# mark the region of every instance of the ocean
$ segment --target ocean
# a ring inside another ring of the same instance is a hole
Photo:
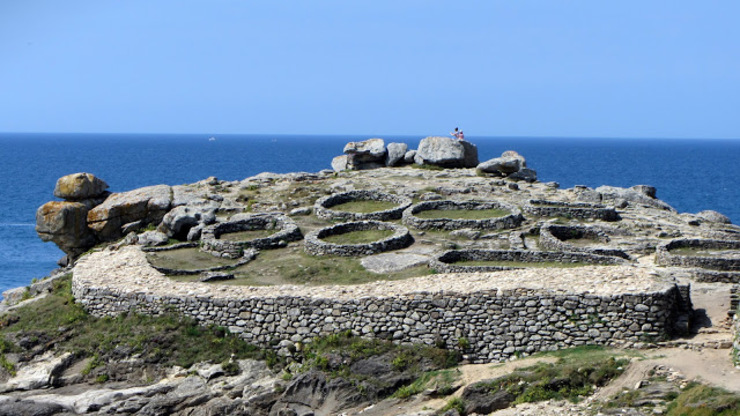
[[[297,171],[314,172],[330,168],[331,158],[341,154],[345,142],[368,139],[373,136],[217,135],[215,141],[208,141],[210,135],[86,134],[19,134],[1,133],[0,139],[0,291],[29,284],[33,278],[42,278],[56,267],[56,261],[64,255],[54,244],[41,242],[34,230],[36,208],[53,198],[53,189],[58,177],[77,172],[91,172],[107,182],[112,192],[125,191],[148,185],[165,184],[172,185],[190,183],[212,176],[225,180],[239,180],[265,171],[281,173]],[[536,170],[541,181],[556,181],[564,188],[580,185],[595,187],[602,185],[626,187],[641,184],[656,186],[659,197],[681,212],[697,212],[708,209],[716,210],[728,216],[736,223],[740,222],[740,140],[676,139],[532,138],[476,137],[468,135],[467,140],[477,144],[481,161],[496,157],[506,150],[516,150],[526,158],[529,167]],[[387,141],[402,141],[416,149],[421,136],[381,136]]]

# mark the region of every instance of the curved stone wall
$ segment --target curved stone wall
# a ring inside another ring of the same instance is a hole
[[[304,250],[308,253],[314,255],[336,255],[349,257],[370,255],[403,248],[410,246],[414,241],[407,228],[396,224],[378,221],[360,221],[356,222],[343,223],[313,231],[305,235]],[[390,230],[394,232],[392,236],[366,244],[334,244],[321,240],[328,236],[344,234],[355,231],[366,231],[369,230]]]
[[[691,267],[696,267],[721,271],[735,272],[740,271],[740,255],[736,258],[724,258],[716,256],[686,255],[671,253],[671,251],[676,249],[687,248],[703,250],[735,250],[740,251],[740,240],[686,239],[675,239],[665,244],[659,245],[656,249],[656,264],[664,266]]]
[[[403,211],[411,205],[412,200],[406,197],[374,191],[359,190],[333,194],[319,199],[314,203],[314,212],[320,218],[330,220],[356,221],[367,220],[387,221],[401,218]],[[397,205],[397,206],[387,210],[364,213],[360,213],[332,210],[331,207],[357,200],[366,200],[391,202]]]
[[[283,247],[287,242],[299,240],[303,237],[295,221],[283,214],[255,214],[232,221],[217,223],[204,228],[201,235],[201,250],[220,257],[240,258],[246,248],[263,249],[269,249]],[[221,235],[234,232],[258,230],[273,230],[278,230],[273,234],[267,237],[244,241],[229,241],[220,239]]]
[[[405,281],[368,283],[364,285],[308,287],[242,287],[183,282],[173,286],[170,280],[148,267],[144,254],[128,247],[121,251],[93,253],[80,261],[75,268],[72,289],[76,299],[94,316],[111,316],[132,311],[154,315],[176,313],[191,317],[201,324],[223,326],[251,343],[287,354],[287,345],[347,330],[359,335],[403,342],[434,344],[440,341],[452,349],[459,349],[459,340],[464,337],[470,345],[462,353],[472,362],[496,362],[518,355],[588,344],[621,345],[625,343],[658,341],[672,335],[691,308],[687,287],[652,280],[648,270],[630,267],[558,269],[518,270],[482,275],[434,275]]]
[[[630,258],[628,254],[621,250],[614,248],[594,246],[584,247],[568,243],[567,241],[573,239],[588,239],[595,240],[602,243],[607,243],[611,240],[605,231],[596,228],[584,226],[578,226],[547,224],[540,227],[540,235],[539,246],[544,249],[563,252],[585,252],[607,256],[614,256],[626,259]]]
[[[437,200],[421,202],[410,207],[403,212],[403,223],[414,228],[424,230],[431,229],[454,230],[466,228],[490,230],[495,229],[509,229],[518,227],[524,220],[519,209],[511,205],[498,202]],[[496,209],[507,210],[511,214],[500,217],[480,219],[461,219],[439,218],[425,219],[416,216],[419,212],[433,210],[479,210]]]
[[[619,221],[619,215],[613,207],[607,207],[603,205],[596,204],[563,202],[559,201],[537,200],[530,200],[528,204],[523,207],[524,212],[533,216],[546,217],[563,217],[579,219],[596,219],[606,221]]]
[[[604,256],[588,253],[554,252],[516,250],[450,250],[438,256],[430,261],[429,267],[443,273],[469,273],[519,269],[526,268],[515,266],[469,266],[454,264],[465,261],[501,261],[534,262],[585,263],[597,265],[608,265],[627,264],[623,259],[610,256]]]

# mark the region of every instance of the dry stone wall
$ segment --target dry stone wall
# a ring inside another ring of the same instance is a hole
[[[418,203],[406,209],[403,213],[403,223],[414,228],[424,230],[432,229],[451,230],[457,230],[466,228],[490,230],[501,229],[509,229],[518,227],[524,220],[519,209],[511,205],[497,202],[463,201],[439,200]],[[415,216],[421,212],[435,210],[487,210],[490,209],[498,209],[508,211],[508,215],[499,217],[480,219],[423,218]]]
[[[304,250],[308,253],[314,255],[335,255],[349,257],[354,257],[368,255],[405,248],[412,244],[414,240],[406,227],[387,222],[375,221],[358,221],[356,222],[343,223],[313,231],[305,236]],[[384,239],[364,244],[337,244],[324,241],[323,238],[357,231],[366,231],[369,230],[388,230],[393,231],[392,235]]]
[[[629,255],[619,249],[600,246],[590,246],[584,247],[568,243],[568,240],[586,238],[606,244],[610,239],[605,232],[595,228],[582,226],[560,225],[551,224],[540,227],[540,234],[539,246],[547,250],[566,252],[587,252],[600,255],[622,257],[620,258],[629,259]]]
[[[351,221],[368,220],[387,221],[401,218],[403,211],[412,204],[412,200],[406,197],[374,191],[359,190],[333,194],[319,199],[314,203],[314,212],[320,218],[330,220],[340,220]],[[385,210],[366,213],[362,212],[351,212],[335,210],[332,207],[356,200],[379,201],[391,202],[398,206]]]
[[[543,200],[530,200],[528,204],[523,207],[524,212],[530,215],[542,217],[562,217],[580,219],[596,219],[606,221],[617,221],[620,219],[616,210],[612,207],[597,204],[564,202]]]
[[[223,326],[251,343],[287,354],[292,344],[308,342],[315,337],[349,330],[359,335],[387,339],[402,343],[443,343],[449,348],[465,348],[463,352],[472,362],[495,362],[521,354],[587,344],[607,345],[658,340],[671,335],[689,312],[688,288],[670,284],[653,285],[640,278],[621,285],[622,291],[614,292],[603,290],[616,282],[611,278],[599,284],[597,280],[587,284],[598,291],[591,293],[567,293],[550,289],[553,284],[543,280],[541,288],[512,288],[504,283],[511,275],[467,277],[450,275],[432,276],[411,284],[420,289],[410,292],[392,293],[410,283],[385,281],[382,285],[369,284],[367,289],[358,287],[298,288],[241,288],[186,284],[182,290],[132,255],[117,262],[115,253],[100,253],[97,265],[79,265],[73,280],[73,292],[76,299],[94,316],[110,316],[133,311],[154,315],[173,312],[194,318],[201,324]],[[636,273],[640,269],[606,268],[606,273]],[[571,288],[583,284],[584,278],[575,276]],[[457,287],[461,290],[440,290],[439,285]],[[512,277],[529,272],[514,270]],[[567,278],[559,286],[568,286]],[[376,293],[362,297],[359,293]],[[526,284],[537,283],[530,278]]]
[[[475,262],[495,261],[532,263],[543,262],[556,262],[564,264],[575,263],[582,263],[602,265],[609,265],[626,264],[625,260],[611,256],[606,256],[588,253],[560,252],[555,252],[520,250],[451,250],[443,253],[430,261],[429,266],[442,273],[466,273],[515,269],[520,268],[525,268],[525,266],[485,265],[468,265],[455,263],[468,261]]]

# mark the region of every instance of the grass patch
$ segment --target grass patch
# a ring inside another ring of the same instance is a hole
[[[156,252],[147,252],[147,258],[152,266],[172,269],[185,270],[191,270],[204,269],[235,264],[238,260],[217,257],[201,251],[196,247],[191,248],[185,248]]]
[[[433,390],[437,396],[446,396],[453,393],[458,387],[454,384],[461,378],[461,372],[457,369],[453,370],[438,370],[424,373],[412,383],[406,386],[399,388],[393,396],[401,399],[405,399],[429,389]]]
[[[540,262],[507,261],[474,261],[459,261],[452,264],[463,266],[484,267],[504,267],[527,268],[571,268],[589,266],[595,265],[593,264],[581,262],[567,263],[563,263],[554,261]]]
[[[332,210],[337,211],[357,213],[369,213],[388,210],[398,206],[395,203],[387,201],[365,200],[355,200],[329,207]]]
[[[668,407],[667,416],[721,416],[740,415],[740,395],[718,388],[693,383],[685,388]]]
[[[312,285],[339,284],[357,284],[381,280],[397,280],[432,274],[432,270],[425,266],[419,266],[394,273],[378,274],[370,272],[363,267],[358,259],[354,258],[337,256],[313,256],[305,253],[300,245],[292,245],[286,248],[262,251],[256,259],[245,265],[235,268],[231,272],[235,274],[236,279],[221,284],[251,285],[307,284]],[[188,280],[194,278],[178,277],[177,280]]]
[[[172,314],[156,317],[133,313],[113,317],[97,318],[86,313],[79,304],[75,304],[71,291],[71,275],[54,282],[54,289],[49,296],[6,314],[3,321],[7,323],[0,328],[0,335],[7,339],[13,339],[30,334],[45,342],[55,344],[56,349],[73,353],[77,358],[92,357],[84,373],[98,377],[96,369],[103,370],[106,362],[111,362],[134,355],[139,355],[146,363],[167,366],[178,365],[186,368],[200,361],[222,362],[230,358],[233,353],[236,358],[266,358],[267,353],[231,334],[222,327],[200,327],[195,321]]]
[[[274,229],[270,230],[264,229],[258,230],[252,230],[221,234],[218,239],[235,242],[248,241],[267,237],[279,231]]]
[[[577,402],[584,396],[592,394],[595,387],[603,386],[621,374],[629,363],[629,359],[619,358],[604,348],[592,347],[587,347],[579,349],[565,350],[559,352],[559,360],[555,363],[539,363],[533,366],[519,369],[510,374],[491,381],[476,383],[476,387],[493,394],[503,390],[514,396],[514,403],[532,402],[550,400],[568,400],[572,402]]]
[[[424,219],[478,219],[499,218],[509,215],[511,211],[500,209],[483,209],[479,210],[469,209],[454,209],[452,210],[427,210],[414,214],[416,217]]]
[[[670,254],[685,256],[708,257],[732,258],[736,258],[740,259],[740,250],[727,250],[709,249],[689,247],[683,247],[670,250]]]
[[[392,236],[394,232],[391,230],[385,230],[373,229],[371,230],[355,231],[324,237],[322,240],[328,243],[342,245],[347,245],[366,244],[384,239]]]

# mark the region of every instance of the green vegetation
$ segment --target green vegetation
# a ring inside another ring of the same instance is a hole
[[[222,240],[238,242],[255,240],[253,239],[265,238],[279,231],[271,228],[270,230],[264,229],[259,230],[252,230],[221,234],[218,238]]]
[[[304,252],[301,245],[297,244],[279,249],[262,251],[256,259],[244,265],[229,271],[235,275],[236,279],[219,283],[231,285],[265,285],[298,284],[320,285],[331,284],[357,284],[381,280],[397,280],[432,274],[432,270],[425,266],[418,266],[394,273],[380,274],[373,273],[365,269],[357,258],[334,256],[313,256]],[[174,280],[193,280],[198,277],[186,276],[175,276]]]
[[[507,375],[488,382],[481,382],[476,385],[485,389],[491,394],[504,390],[515,396],[514,403],[533,402],[553,399],[577,402],[581,397],[592,394],[595,387],[603,386],[622,373],[630,361],[624,358],[619,358],[613,353],[600,347],[582,347],[573,349],[558,351],[556,356],[560,357],[556,363],[539,363],[533,366],[518,369]]]
[[[58,350],[71,352],[78,358],[91,357],[83,373],[100,378],[104,373],[105,363],[121,356],[139,355],[146,363],[168,366],[177,365],[187,368],[194,363],[203,361],[223,362],[234,354],[234,358],[266,358],[267,353],[230,334],[224,328],[198,326],[195,321],[172,314],[156,317],[133,313],[114,317],[96,318],[86,313],[79,304],[75,304],[71,291],[71,275],[55,281],[52,293],[44,298],[6,314],[0,323],[0,350],[9,351],[17,348],[6,340],[25,336],[54,345]],[[10,372],[10,366],[0,360],[0,365]]]
[[[482,209],[478,210],[474,209],[454,209],[452,210],[427,210],[419,212],[413,215],[419,218],[426,219],[470,219],[474,220],[503,217],[510,214],[510,211],[501,209]]]
[[[536,262],[510,261],[497,261],[493,260],[489,261],[465,261],[454,262],[455,265],[464,266],[498,267],[527,268],[573,268],[593,265],[593,264],[581,262],[567,263],[563,263],[554,261]]]
[[[450,370],[437,370],[424,373],[412,383],[406,386],[399,388],[393,396],[401,399],[405,399],[429,389],[433,390],[437,396],[446,396],[453,393],[458,387],[455,383],[461,378],[461,373],[458,369]]]
[[[668,407],[668,416],[731,416],[740,415],[740,395],[736,393],[732,393],[722,389],[693,383],[685,388]]]
[[[182,270],[190,270],[205,269],[222,266],[234,265],[238,260],[217,257],[201,251],[197,246],[192,248],[183,248],[165,251],[147,253],[147,257],[150,263],[155,267],[159,267]]]
[[[395,203],[387,201],[365,200],[355,200],[329,207],[331,210],[344,212],[361,213],[369,213],[391,209],[397,206]]]
[[[465,414],[465,402],[459,397],[455,397],[448,401],[444,407],[440,410],[441,414],[449,410],[455,409],[460,414]]]
[[[391,230],[384,230],[374,229],[372,230],[354,231],[345,233],[328,236],[323,238],[323,241],[328,243],[341,245],[354,244],[365,244],[381,240],[392,236],[394,232]]]
[[[456,352],[421,344],[410,345],[398,345],[386,340],[361,338],[353,335],[349,330],[345,332],[317,338],[305,347],[303,354],[303,364],[300,371],[319,370],[325,372],[331,377],[341,377],[352,382],[361,391],[364,386],[372,385],[380,391],[384,391],[393,385],[386,385],[382,376],[376,378],[361,374],[353,373],[351,367],[354,362],[382,357],[381,361],[391,363],[391,372],[407,374],[414,382],[406,388],[406,392],[422,388],[435,380],[447,382],[450,386],[458,376],[456,371],[439,371],[457,365],[461,356]],[[394,392],[388,390],[387,395]],[[399,395],[407,394],[395,392]]]

